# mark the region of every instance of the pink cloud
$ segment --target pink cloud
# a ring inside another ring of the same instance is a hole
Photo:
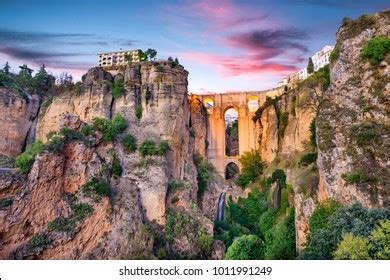
[[[184,18],[190,21],[195,19],[202,24],[206,25],[206,33],[209,34],[213,32],[229,31],[234,28],[246,25],[252,23],[262,21],[268,16],[262,13],[256,12],[249,8],[239,5],[234,4],[231,0],[216,0],[212,1],[204,0],[197,1],[189,0],[180,5],[171,6],[171,11],[179,12],[180,15],[184,15]]]
[[[269,62],[265,63],[256,61],[253,57],[249,56],[234,56],[218,55],[209,53],[195,52],[182,53],[182,57],[192,61],[213,66],[215,66],[220,74],[224,77],[230,77],[242,75],[248,75],[264,73],[273,73],[281,75],[281,76],[296,70],[298,69],[294,66],[293,66],[275,62]]]

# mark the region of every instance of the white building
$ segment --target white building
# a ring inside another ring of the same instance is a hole
[[[127,65],[128,61],[125,56],[129,56],[130,58],[130,62],[139,62],[139,58],[138,53],[139,55],[139,50],[135,50],[121,51],[123,50],[115,52],[103,53],[98,54],[99,62],[99,66],[104,67],[110,67],[114,66]]]
[[[314,71],[317,71],[324,66],[329,64],[330,55],[334,48],[334,46],[326,45],[318,52],[317,52],[311,57],[314,65]]]
[[[305,80],[308,76],[307,67],[306,67],[302,69],[298,72],[299,81],[300,80]]]

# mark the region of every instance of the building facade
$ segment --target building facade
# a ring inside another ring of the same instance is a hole
[[[99,62],[99,66],[102,67],[109,67],[125,65],[130,61],[131,62],[139,62],[139,50],[134,50],[122,51],[103,53],[98,54]],[[125,58],[128,57],[131,59],[129,61]]]
[[[314,67],[314,71],[318,71],[321,68],[329,64],[330,60],[330,55],[334,48],[334,46],[326,45],[321,50],[317,52],[311,57]],[[281,86],[292,84],[300,80],[304,80],[310,75],[307,71],[307,67],[305,67],[298,72],[290,75],[282,80],[282,81],[278,83],[278,87]]]
[[[330,55],[334,48],[334,46],[326,45],[321,50],[317,52],[311,57],[314,65],[314,71],[318,71],[321,68],[329,64]]]

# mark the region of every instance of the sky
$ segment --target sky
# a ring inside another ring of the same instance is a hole
[[[355,18],[365,13],[372,13],[387,9],[390,5],[387,0],[347,0],[343,1],[333,0],[256,0],[235,1],[231,0],[162,0],[158,1],[146,0],[140,1],[102,0],[0,0],[0,64],[10,63],[12,71],[18,71],[18,65],[26,64],[34,69],[38,69],[41,64],[45,64],[48,70],[55,75],[65,72],[71,73],[76,80],[90,68],[98,64],[97,53],[110,51],[155,48],[158,52],[157,58],[165,59],[169,56],[177,57],[182,65],[189,71],[189,91],[199,93],[262,90],[274,87],[284,77],[306,66],[308,58],[325,45],[335,44],[335,34],[344,17]]]

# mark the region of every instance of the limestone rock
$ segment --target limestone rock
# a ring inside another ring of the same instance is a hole
[[[21,152],[25,145],[28,134],[32,127],[40,106],[40,98],[36,95],[26,95],[26,98],[22,97],[19,93],[12,90],[0,87],[0,123],[2,124],[2,128],[0,132],[0,154],[8,156],[16,156]]]

